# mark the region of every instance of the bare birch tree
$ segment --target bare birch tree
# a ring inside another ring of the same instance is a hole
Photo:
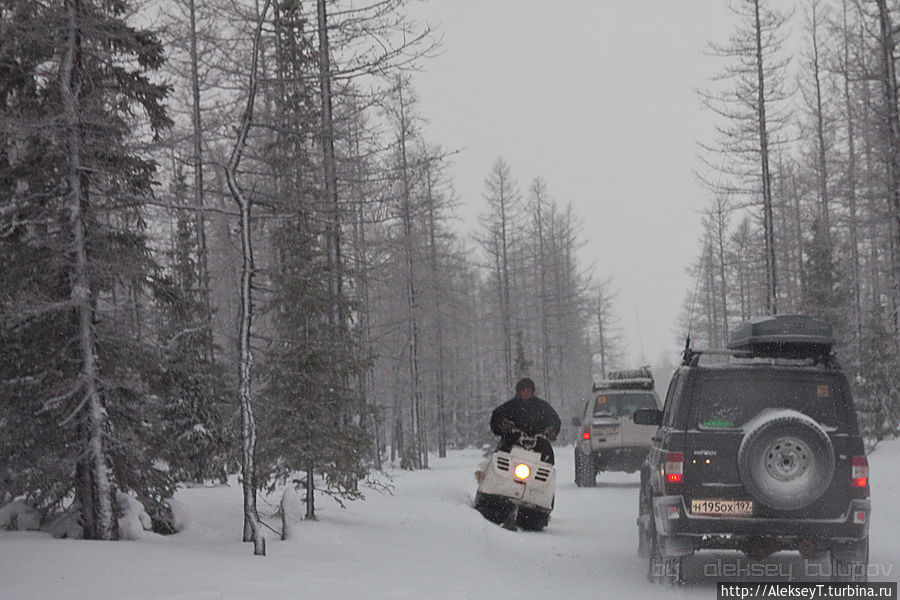
[[[240,122],[237,137],[225,171],[229,189],[240,213],[240,228],[242,255],[241,284],[241,306],[239,330],[239,391],[242,427],[242,474],[244,525],[243,541],[254,541],[254,555],[266,555],[266,546],[256,505],[257,477],[255,461],[256,443],[256,425],[253,412],[252,377],[253,355],[250,341],[253,314],[252,283],[254,270],[251,223],[252,198],[241,189],[236,175],[253,121],[253,114],[258,85],[257,73],[259,48],[263,25],[270,1],[266,0],[259,15],[252,45],[250,70],[246,106]]]

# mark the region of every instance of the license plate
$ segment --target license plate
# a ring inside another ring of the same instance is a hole
[[[692,514],[716,516],[724,516],[743,517],[752,516],[753,510],[753,502],[748,500],[722,500],[708,499],[698,500],[696,499],[691,501],[691,510]]]
[[[618,432],[619,427],[618,423],[613,425],[595,425],[594,428],[596,434],[604,435],[605,434],[613,434]]]

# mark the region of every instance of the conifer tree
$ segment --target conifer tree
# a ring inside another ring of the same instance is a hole
[[[171,479],[152,464],[159,451],[154,437],[159,419],[147,394],[148,367],[155,362],[156,353],[141,335],[141,296],[156,271],[147,247],[142,206],[149,196],[156,164],[135,150],[135,130],[156,134],[170,124],[163,105],[168,88],[151,80],[150,73],[162,66],[165,56],[154,32],[131,27],[126,19],[132,7],[128,1],[60,0],[43,3],[7,1],[0,4],[0,62],[9,72],[0,78],[0,129],[6,133],[0,143],[0,195],[5,199],[0,214],[0,242],[5,262],[0,300],[0,342],[4,349],[0,377],[4,400],[0,420],[0,438],[6,440],[0,460],[20,472],[21,490],[48,511],[74,491],[85,538],[115,539],[117,535],[115,492],[122,489],[157,500],[172,492]]]

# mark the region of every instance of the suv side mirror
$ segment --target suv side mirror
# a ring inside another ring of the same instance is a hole
[[[662,424],[663,412],[655,409],[641,409],[634,412],[632,421],[636,424],[641,425],[652,425],[659,426]]]
[[[571,421],[572,426],[575,427],[579,427],[583,424],[580,417],[573,417]]]

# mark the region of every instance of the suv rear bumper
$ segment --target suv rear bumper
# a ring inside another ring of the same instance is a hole
[[[869,499],[852,499],[846,511],[840,517],[823,519],[785,519],[722,517],[693,515],[686,510],[683,495],[657,497],[653,499],[653,510],[656,529],[663,536],[705,537],[726,536],[742,538],[760,536],[768,537],[805,539],[816,538],[832,541],[848,542],[861,540],[868,536],[871,507]]]

